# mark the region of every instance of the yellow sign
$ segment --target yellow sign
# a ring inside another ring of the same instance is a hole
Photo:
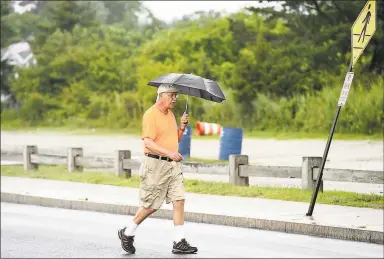
[[[352,27],[351,31],[352,57],[351,56],[352,68],[356,62],[363,52],[376,30],[376,0],[369,0],[364,7],[355,21]]]

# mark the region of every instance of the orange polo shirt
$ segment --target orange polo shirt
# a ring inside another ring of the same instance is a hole
[[[178,152],[178,128],[175,116],[170,109],[167,114],[163,113],[154,105],[145,112],[143,116],[142,127],[142,139],[147,137],[152,139],[156,143],[160,146],[172,152]],[[148,149],[144,146],[144,152],[147,153],[155,154],[155,152]]]

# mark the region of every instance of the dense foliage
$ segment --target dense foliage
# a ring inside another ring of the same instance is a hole
[[[2,1],[1,21],[2,47],[21,40],[29,41],[38,64],[32,68],[16,69],[19,78],[2,82],[1,88],[3,92],[11,91],[21,103],[20,110],[2,110],[3,123],[17,123],[21,126],[31,125],[123,128],[140,126],[142,113],[156,100],[155,88],[146,84],[152,79],[167,72],[192,73],[218,81],[228,100],[221,105],[190,97],[190,115],[193,119],[217,123],[227,126],[243,127],[249,130],[327,132],[337,106],[337,102],[350,59],[350,28],[365,3],[364,1],[282,1],[282,10],[278,11],[268,8],[250,8],[228,16],[213,12],[200,12],[168,25],[157,18],[138,1],[111,1],[99,2],[85,1],[37,2],[37,9],[21,14],[14,13],[10,8],[2,8],[8,3]],[[339,119],[337,132],[372,134],[382,132],[384,71],[384,0],[377,0],[378,8],[377,32],[354,69],[355,77],[347,102]],[[176,111],[181,116],[185,103],[185,97],[180,97]]]

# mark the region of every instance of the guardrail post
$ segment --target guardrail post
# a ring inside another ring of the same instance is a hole
[[[321,165],[322,157],[303,157],[302,170],[302,189],[307,190],[314,190],[314,189],[316,185],[317,174],[319,173],[319,169]],[[322,179],[320,187],[320,191],[323,192],[323,181]]]
[[[78,171],[76,172],[81,172],[83,171],[83,167],[76,164],[75,158],[78,157],[82,157],[83,155],[83,149],[81,148],[68,148],[67,163],[68,161],[68,172],[73,172]]]
[[[230,155],[229,158],[229,181],[231,184],[245,186],[249,186],[249,177],[243,177],[239,176],[239,166],[242,165],[248,165],[248,156],[244,155]]]
[[[31,154],[38,154],[38,150],[37,146],[30,146],[28,145],[24,147],[23,156],[23,158],[24,170],[28,171],[26,170],[38,169],[38,164],[34,163],[31,162]]]
[[[123,160],[126,159],[131,159],[131,152],[128,150],[116,150],[115,152],[115,156],[114,160],[115,164],[115,172],[116,176],[120,177],[121,176],[125,176],[125,178],[130,178],[131,176],[131,169],[124,169],[123,164]]]

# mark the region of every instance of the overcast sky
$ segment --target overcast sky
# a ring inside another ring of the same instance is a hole
[[[211,10],[218,11],[224,11],[228,13],[232,13],[240,10],[241,8],[251,6],[267,6],[265,5],[274,6],[278,3],[261,4],[257,1],[143,1],[145,6],[147,6],[154,14],[158,18],[164,21],[169,22],[175,19],[180,19],[183,15],[190,14],[196,11],[207,11]]]
[[[197,11],[207,11],[211,10],[218,11],[223,11],[227,13],[232,13],[240,10],[241,8],[251,6],[275,6],[279,4],[277,3],[261,4],[257,1],[142,1],[154,14],[158,18],[164,21],[169,22],[173,20],[182,18],[182,16],[193,13]],[[31,7],[29,6],[25,8],[15,5],[15,12],[22,12]]]

